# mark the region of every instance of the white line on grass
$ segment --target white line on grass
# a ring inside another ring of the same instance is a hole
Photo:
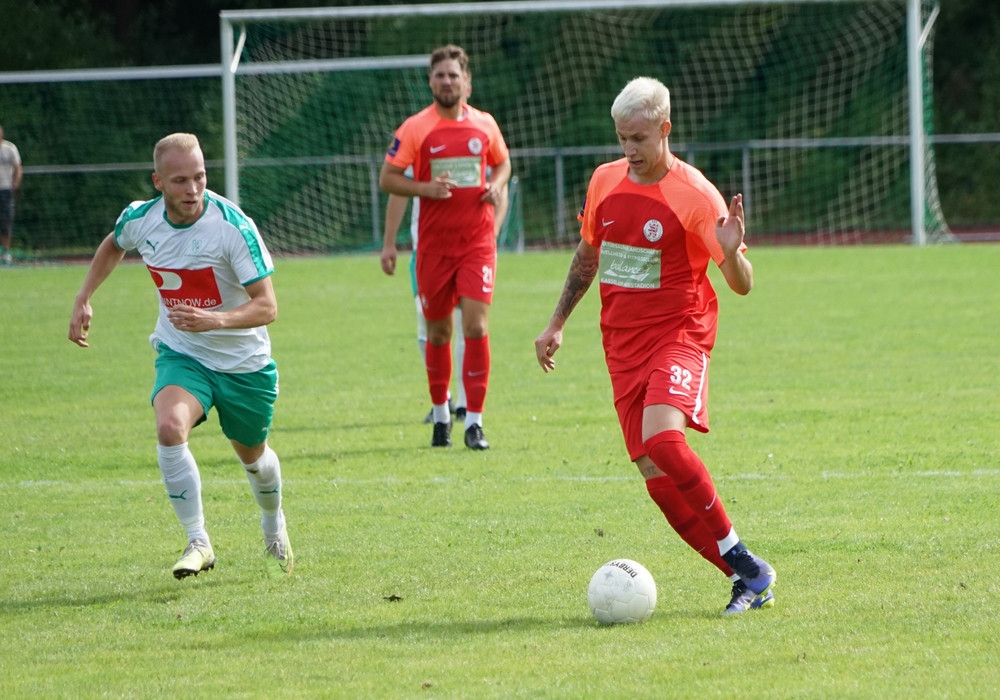
[[[966,478],[993,477],[1000,476],[1000,469],[975,469],[970,471],[944,470],[932,470],[913,472],[874,473],[870,472],[822,472],[821,479],[937,478],[951,479]],[[423,479],[415,478],[387,477],[364,479],[333,478],[329,479],[285,479],[285,484],[299,486],[313,486],[327,484],[335,486],[372,485],[376,484],[449,483],[468,481],[466,477],[432,476]],[[638,475],[623,474],[602,476],[572,475],[506,477],[505,481],[521,483],[585,482],[601,483],[634,481],[640,479]],[[14,483],[0,482],[0,489],[5,490],[15,489],[79,487],[82,482],[48,480],[30,480]],[[794,477],[787,475],[773,475],[754,473],[713,476],[714,481],[783,481]],[[128,481],[124,480],[115,483],[120,486],[149,488],[162,486],[161,480]],[[207,479],[202,482],[209,485],[245,485],[246,481],[237,479]]]
[[[1000,470],[992,469],[976,469],[964,472],[953,470],[944,471],[936,470],[909,472],[900,471],[888,473],[858,472],[854,473],[846,472],[822,472],[822,479],[852,479],[875,478],[913,478],[917,477],[930,478],[992,477],[1000,475]]]

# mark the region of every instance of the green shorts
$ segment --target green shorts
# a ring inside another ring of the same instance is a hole
[[[267,439],[274,412],[274,404],[278,395],[278,373],[274,360],[260,370],[252,373],[226,373],[210,370],[191,357],[178,353],[161,343],[155,365],[156,375],[151,401],[162,388],[169,385],[180,386],[198,399],[206,414],[198,423],[204,422],[213,406],[217,409],[222,430],[226,437],[248,447],[259,445]]]
[[[416,249],[411,253],[409,267],[411,286],[413,296],[417,296],[418,292],[416,277]]]

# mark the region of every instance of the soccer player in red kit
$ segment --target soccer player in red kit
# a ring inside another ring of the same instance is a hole
[[[447,401],[452,364],[451,354],[452,312],[457,305],[461,308],[465,345],[462,380],[466,391],[465,445],[473,450],[486,450],[489,446],[483,433],[483,413],[490,369],[488,312],[492,299],[496,269],[495,206],[500,203],[511,172],[508,149],[494,117],[467,104],[471,79],[467,55],[461,47],[450,45],[435,49],[430,58],[429,85],[435,102],[403,122],[396,132],[380,173],[379,186],[388,193],[420,198],[420,248],[416,272],[418,297],[427,321],[426,364],[434,424],[432,447],[450,446],[451,419]],[[413,166],[413,179],[405,177],[406,167]]]
[[[552,370],[566,320],[596,277],[600,284],[602,337],[618,415],[629,455],[645,478],[648,493],[683,540],[732,580],[732,595],[726,614],[773,606],[775,574],[771,565],[747,550],[733,528],[706,466],[686,442],[685,429],[708,432],[708,364],[716,336],[718,301],[706,271],[710,260],[718,265],[729,287],[739,295],[746,295],[753,285],[753,269],[745,255],[742,197],[736,194],[728,208],[721,194],[702,174],[670,153],[668,139],[671,128],[669,90],[658,80],[642,77],[630,81],[613,102],[611,113],[625,158],[598,167],[591,178],[581,218],[581,237],[560,298],[547,327],[535,341],[536,357],[545,372]]]

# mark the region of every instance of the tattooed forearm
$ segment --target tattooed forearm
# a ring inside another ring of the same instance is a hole
[[[562,293],[553,315],[554,320],[564,323],[580,300],[585,294],[591,285],[596,275],[598,267],[598,259],[596,255],[586,255],[578,248],[571,263]]]

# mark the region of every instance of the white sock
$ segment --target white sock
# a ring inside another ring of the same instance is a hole
[[[727,553],[741,541],[732,527],[726,538],[718,541],[720,556]]]
[[[187,443],[175,446],[157,446],[159,468],[171,503],[180,522],[187,532],[188,541],[201,540],[209,544],[209,539],[205,526],[201,494],[200,471]]]
[[[281,504],[281,479],[280,462],[276,454],[270,447],[266,446],[263,454],[257,461],[249,465],[244,465],[253,495],[262,512],[262,529],[266,535],[277,535],[282,525]]]
[[[478,425],[483,428],[483,420],[481,412],[466,412],[465,424],[466,430],[474,425]]]
[[[448,423],[450,420],[450,412],[447,401],[446,403],[438,405],[433,405],[433,417],[435,423]]]

